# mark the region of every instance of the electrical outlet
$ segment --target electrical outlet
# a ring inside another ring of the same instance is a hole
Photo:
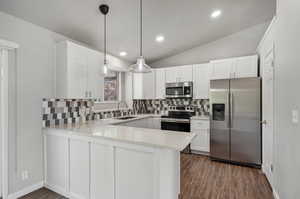
[[[292,122],[296,124],[299,123],[299,111],[295,109],[296,110],[292,110]]]
[[[28,179],[29,178],[29,174],[27,170],[24,170],[22,173],[22,180],[24,181]]]

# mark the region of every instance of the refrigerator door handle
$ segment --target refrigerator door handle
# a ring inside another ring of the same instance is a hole
[[[234,95],[235,94],[231,93],[230,100],[230,128],[233,128],[233,122],[234,108]]]
[[[228,97],[227,101],[228,99],[228,110],[229,114],[227,115],[229,115],[227,125],[228,128],[231,128],[231,107],[230,100],[231,96],[230,98],[230,93],[229,91],[227,97]]]

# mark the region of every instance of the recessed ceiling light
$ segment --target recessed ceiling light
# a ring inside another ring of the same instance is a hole
[[[212,18],[218,18],[220,15],[221,17],[222,11],[220,10],[216,10],[212,12],[211,17]]]
[[[127,54],[127,52],[123,51],[121,53],[120,51],[120,56],[126,56]]]
[[[164,41],[165,39],[163,35],[159,35],[156,37],[156,41],[160,43]]]

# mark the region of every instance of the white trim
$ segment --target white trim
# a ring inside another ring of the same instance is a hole
[[[273,189],[273,193],[274,199],[280,199],[279,195],[275,189]]]
[[[2,155],[1,153],[2,159],[2,172],[2,195],[3,199],[7,199],[8,197],[8,166],[9,168],[8,161],[8,121],[4,121],[2,120],[1,134],[2,138]],[[5,107],[6,108],[1,108],[2,112],[1,113],[1,117],[7,119],[8,117],[8,54],[7,57],[7,63],[4,65],[5,67],[1,69],[1,77],[1,97],[1,107]],[[7,52],[9,51],[15,50],[20,47],[19,46],[19,45],[13,42],[1,39],[0,40],[0,50],[4,50],[3,52],[9,53]],[[6,96],[5,98],[3,97]],[[2,125],[5,124],[4,126]]]
[[[274,16],[271,22],[262,38],[261,41],[260,41],[258,46],[256,50],[258,53],[261,49],[261,46],[262,48],[264,42],[268,35],[271,31],[272,29],[275,25],[277,18],[278,17]]]
[[[2,195],[3,199],[6,199],[8,195],[8,72],[7,74],[8,66],[8,50],[6,49],[0,48],[0,53],[2,53],[6,58],[6,60],[0,60],[2,62],[0,66],[1,68],[1,86],[0,90],[1,94],[1,101],[0,99],[1,105],[0,104],[1,114],[1,128],[0,132],[2,143],[1,142],[2,148],[1,160],[2,168],[1,172],[2,176]]]
[[[19,45],[13,42],[0,39],[0,48],[4,48],[10,50],[19,48]]]
[[[39,189],[43,187],[44,187],[44,182],[42,181],[38,183],[31,186],[25,188],[19,191],[9,195],[8,198],[9,199],[16,199],[26,195]]]
[[[45,183],[44,186],[46,188],[65,197],[69,198],[69,195],[64,188],[59,187],[55,185],[51,185],[47,183]]]

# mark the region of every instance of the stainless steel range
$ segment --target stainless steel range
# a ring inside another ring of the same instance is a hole
[[[169,108],[168,115],[166,116],[162,116],[161,121],[161,129],[164,130],[169,130],[186,132],[190,132],[190,119],[195,113],[194,108],[189,106],[172,106],[170,107]]]
[[[168,115],[166,116],[162,116],[161,119],[161,129],[164,130],[177,131],[186,132],[190,132],[191,128],[191,124],[190,121],[191,117],[195,115],[195,111],[193,107],[189,106],[172,106],[170,107],[169,108]],[[190,146],[189,146],[182,152],[189,153],[190,153]]]

